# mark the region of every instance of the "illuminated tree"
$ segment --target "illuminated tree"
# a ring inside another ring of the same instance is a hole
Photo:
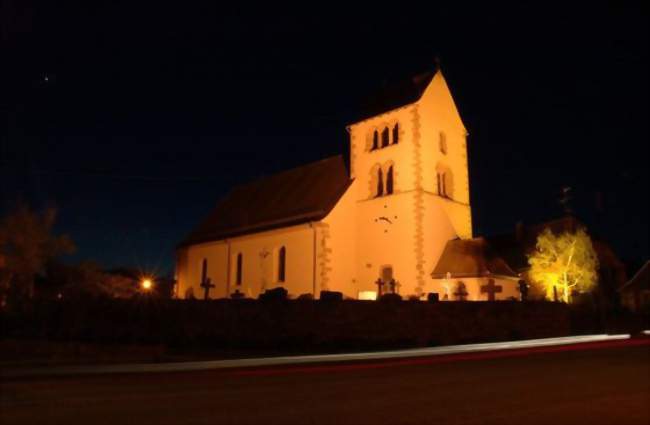
[[[583,228],[579,229],[575,232],[565,232],[556,235],[547,228],[537,237],[536,249],[528,257],[530,268],[529,276],[533,282],[543,288],[547,298],[552,299],[558,298],[568,304],[571,300],[571,293],[575,291],[582,292],[588,291],[597,283],[598,260],[590,238]]]

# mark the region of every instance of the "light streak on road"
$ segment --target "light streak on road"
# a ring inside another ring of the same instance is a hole
[[[89,365],[77,366],[66,366],[0,370],[0,377],[16,377],[64,375],[89,375],[127,373],[156,373],[179,372],[256,367],[264,367],[286,365],[298,365],[322,363],[331,363],[355,361],[366,361],[423,357],[468,353],[474,353],[501,350],[510,350],[619,340],[630,339],[630,334],[621,334],[615,335],[600,334],[596,335],[588,335],[514,341],[433,347],[400,350],[354,353],[250,358],[222,360],[140,364]]]

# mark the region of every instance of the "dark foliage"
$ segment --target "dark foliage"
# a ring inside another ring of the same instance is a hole
[[[382,295],[379,299],[380,301],[385,302],[395,302],[402,301],[402,297],[398,294],[394,293],[387,293]]]
[[[288,299],[288,292],[285,288],[281,287],[271,289],[267,290],[259,296],[259,300],[264,301],[283,301]]]
[[[28,308],[1,316],[3,338],[33,339],[111,344],[154,344],[172,348],[201,349],[270,349],[286,351],[297,350],[359,350],[507,340],[515,338],[534,338],[569,335],[571,331],[570,310],[565,304],[544,302],[476,302],[472,303],[382,302],[367,302],[352,300],[333,302],[290,300],[278,303],[247,299],[235,300],[165,300],[160,298],[141,297],[133,299],[90,298],[83,300],[37,301]]]
[[[342,301],[343,299],[343,295],[341,292],[333,291],[321,291],[320,296],[320,300],[324,302],[331,302]]]

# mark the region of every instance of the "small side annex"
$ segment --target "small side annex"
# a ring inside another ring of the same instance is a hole
[[[519,282],[520,278],[496,252],[482,236],[468,240],[456,239],[448,242],[431,276],[434,282],[434,292],[438,293],[441,301],[451,300],[460,301],[484,301],[495,300],[520,299]]]

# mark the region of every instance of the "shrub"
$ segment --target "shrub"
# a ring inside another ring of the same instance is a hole
[[[281,287],[271,289],[267,290],[259,296],[259,300],[264,301],[280,301],[288,299],[288,292],[285,288]]]
[[[335,301],[333,302],[342,301],[343,299],[343,295],[341,292],[333,291],[321,291],[320,296],[320,300],[323,301],[328,302]]]
[[[402,297],[398,294],[394,293],[386,293],[388,294],[383,294],[379,299],[380,301],[387,302],[391,302],[402,301]]]

